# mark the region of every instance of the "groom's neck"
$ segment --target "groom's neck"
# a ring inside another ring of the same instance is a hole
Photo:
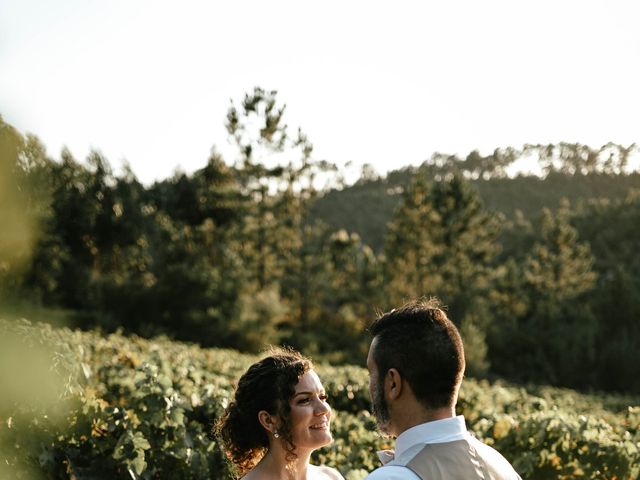
[[[404,405],[392,412],[392,421],[394,428],[393,433],[396,437],[405,431],[415,426],[428,422],[455,417],[455,410],[454,406],[435,409],[428,409],[418,402],[413,402],[408,404]]]

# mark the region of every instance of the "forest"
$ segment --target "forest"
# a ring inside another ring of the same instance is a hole
[[[142,185],[129,167],[115,174],[109,160],[96,150],[81,162],[66,149],[53,159],[36,135],[21,133],[0,118],[0,298],[4,316],[21,316],[76,328],[172,339],[254,353],[271,344],[287,344],[329,364],[364,364],[368,345],[367,324],[376,314],[418,297],[438,296],[464,335],[469,377],[598,391],[640,394],[640,256],[640,173],[633,163],[639,148],[611,143],[600,147],[568,143],[499,148],[487,156],[473,151],[465,157],[435,153],[419,167],[406,167],[381,176],[365,167],[358,181],[348,185],[334,164],[314,159],[312,143],[302,130],[291,131],[276,93],[257,88],[231,106],[224,121],[237,155],[227,159],[214,149],[200,170]],[[537,164],[540,174],[512,171],[522,159]]]

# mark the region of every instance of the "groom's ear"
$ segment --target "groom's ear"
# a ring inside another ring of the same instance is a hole
[[[261,425],[269,432],[274,433],[277,429],[277,420],[275,416],[271,414],[264,410],[260,410],[258,414],[258,419]]]
[[[395,400],[399,398],[402,393],[403,387],[403,379],[400,374],[398,370],[394,368],[390,368],[386,373],[384,382],[385,386],[385,391],[388,396],[389,400]]]

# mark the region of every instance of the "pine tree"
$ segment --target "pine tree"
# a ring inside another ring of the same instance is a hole
[[[390,225],[385,251],[389,300],[395,305],[403,299],[432,295],[438,296],[450,306],[453,317],[460,321],[464,315],[466,302],[488,288],[493,270],[490,263],[499,250],[495,240],[499,232],[501,218],[484,210],[478,195],[462,177],[456,175],[449,180],[433,182],[419,172],[412,181]]]
[[[437,271],[432,268],[433,260],[442,248],[439,229],[442,220],[430,198],[432,183],[425,175],[418,174],[413,177],[409,186],[402,194],[402,199],[388,227],[384,249],[386,302],[385,309],[398,305],[409,299],[435,294],[442,287],[442,279]]]
[[[263,311],[266,300],[273,302],[273,312],[278,313],[261,321],[276,322],[280,337],[294,343],[300,339],[294,331],[310,331],[318,315],[319,307],[316,296],[323,269],[319,264],[324,229],[310,222],[308,215],[311,203],[317,198],[316,178],[335,167],[325,161],[317,161],[312,158],[313,146],[305,134],[299,129],[292,136],[284,120],[285,106],[279,106],[276,92],[255,88],[252,93],[247,94],[239,108],[232,104],[227,115],[227,129],[238,149],[239,155],[235,167],[243,200],[240,218],[232,236],[242,240],[235,244],[239,247],[238,256],[243,260],[245,279],[240,296],[242,302],[251,302],[246,307],[240,306],[241,311],[253,312],[258,308],[251,299],[264,299],[260,307]],[[305,345],[295,344],[301,348]]]
[[[593,366],[595,358],[595,338],[597,331],[597,321],[586,299],[595,284],[596,276],[592,269],[593,261],[588,244],[579,242],[577,232],[569,223],[570,207],[565,203],[555,216],[548,210],[543,211],[539,224],[539,238],[520,265],[513,261],[508,264],[509,271],[498,287],[499,294],[496,310],[496,317],[490,338],[490,354],[492,366],[496,372],[521,380],[568,385],[586,385],[593,382]]]
[[[431,181],[423,169],[415,175],[401,202],[390,225],[385,250],[385,266],[388,307],[396,306],[408,299],[426,296],[438,296],[448,307],[450,317],[461,326],[467,338],[469,369],[473,374],[483,374],[487,369],[484,333],[490,321],[485,308],[485,297],[490,289],[495,272],[492,261],[499,249],[495,241],[499,231],[501,218],[485,211],[477,194],[461,176],[453,175],[450,179],[437,182]]]
[[[252,93],[246,94],[239,110],[233,103],[228,111],[226,127],[239,152],[235,167],[245,200],[239,235],[245,239],[243,257],[247,259],[247,265],[259,290],[278,283],[283,271],[283,255],[287,255],[293,245],[299,245],[300,228],[303,223],[301,210],[305,199],[313,192],[312,180],[305,183],[305,177],[313,176],[314,163],[310,161],[312,145],[300,130],[296,136],[291,137],[283,118],[285,106],[278,106],[276,91],[267,91],[256,87]]]

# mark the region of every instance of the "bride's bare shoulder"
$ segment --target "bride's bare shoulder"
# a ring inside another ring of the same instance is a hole
[[[313,466],[317,473],[317,475],[315,478],[326,480],[344,480],[344,477],[335,469],[330,467],[324,466]]]

